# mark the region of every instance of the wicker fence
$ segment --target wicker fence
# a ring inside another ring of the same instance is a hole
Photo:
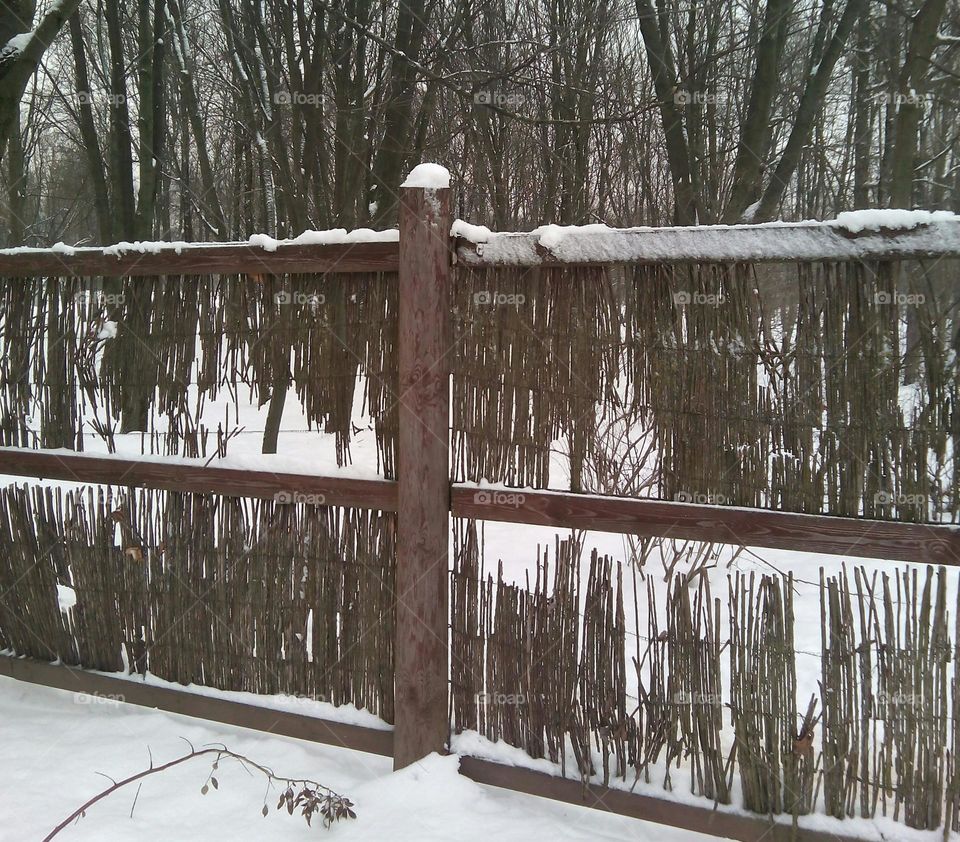
[[[480,243],[449,237],[448,192],[408,188],[397,242],[210,246],[39,251],[0,255],[3,357],[0,366],[0,473],[97,485],[101,491],[8,488],[0,494],[0,647],[31,658],[102,670],[147,671],[173,681],[261,693],[289,693],[366,707],[395,725],[391,749],[398,767],[448,745],[451,730],[471,729],[572,769],[584,783],[579,796],[533,774],[463,761],[466,774],[571,801],[595,796],[620,811],[742,839],[781,838],[768,817],[824,810],[835,817],[889,815],[915,828],[957,827],[956,677],[947,665],[957,650],[942,570],[919,582],[909,569],[879,583],[860,572],[823,582],[822,696],[797,700],[790,578],[732,579],[723,611],[706,584],[677,579],[663,605],[650,589],[630,660],[628,624],[622,568],[594,553],[582,578],[580,542],[560,542],[526,588],[483,574],[476,519],[620,532],[640,537],[807,550],[953,566],[960,562],[957,436],[960,431],[954,275],[960,250],[960,223],[941,222],[857,236],[831,225],[490,236]],[[239,470],[81,452],[93,432],[111,453],[123,430],[141,429],[145,456],[225,456],[242,430],[235,416],[210,429],[205,404],[246,391],[269,410],[264,449],[274,448],[287,385],[293,384],[308,424],[335,435],[337,459],[349,465],[359,384],[383,480],[360,480]],[[707,807],[662,808],[654,799],[597,788],[665,773],[664,787],[679,788],[679,765]],[[559,441],[570,463],[571,491],[550,491],[551,451]],[[525,487],[521,495],[476,490],[479,480]],[[710,811],[710,802],[742,804],[758,818]],[[76,591],[77,605],[63,612],[57,596],[66,586]],[[447,563],[450,514],[457,518],[453,565]],[[908,692],[920,701],[908,710],[888,700]]]

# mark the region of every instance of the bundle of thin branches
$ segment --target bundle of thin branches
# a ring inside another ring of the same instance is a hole
[[[758,584],[753,572],[748,577],[738,572],[729,584],[730,659],[731,681],[730,705],[739,775],[746,809],[765,814],[791,813],[795,816],[811,812],[816,774],[813,747],[816,699],[812,698],[801,721],[798,714],[796,700],[796,670],[793,629],[793,578],[762,576]]]
[[[692,791],[724,804],[730,802],[729,764],[725,757],[721,743],[723,724],[723,707],[720,658],[721,648],[719,600],[713,601],[708,578],[700,576],[691,602],[691,588],[685,578],[674,578],[667,604],[667,628],[668,698],[672,701],[674,718],[667,747],[667,765],[684,757],[689,757]]]
[[[595,434],[598,415],[605,411],[617,370],[618,325],[608,271],[594,266],[523,270],[503,267],[483,269],[459,268],[455,274],[454,340],[456,344],[453,402],[454,476],[471,481],[484,478],[519,486],[548,487],[551,444],[558,439],[567,439],[571,469],[571,488],[581,489],[583,464]]]

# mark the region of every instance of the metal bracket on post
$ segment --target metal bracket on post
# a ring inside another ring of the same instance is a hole
[[[449,735],[448,690],[448,554],[450,502],[449,457],[451,300],[450,291],[450,196],[443,169],[435,165],[417,166],[401,190],[399,213],[400,240],[399,251],[398,323],[399,417],[397,469],[398,495],[396,592],[394,769],[402,768],[430,753],[445,751]]]

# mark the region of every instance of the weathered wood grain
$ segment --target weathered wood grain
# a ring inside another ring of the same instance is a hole
[[[31,683],[162,710],[183,715],[385,756],[392,755],[393,735],[391,731],[347,724],[175,689],[146,684],[136,679],[127,679],[89,672],[60,665],[0,655],[0,675]]]
[[[567,803],[714,836],[746,842],[854,842],[858,837],[842,836],[829,832],[799,829],[795,831],[789,823],[773,823],[762,817],[734,814],[707,804],[703,806],[679,803],[666,799],[595,785],[584,786],[581,782],[518,767],[504,765],[471,757],[461,757],[460,773],[479,783],[495,786]]]
[[[132,247],[113,251],[102,248],[82,247],[69,251],[48,249],[0,251],[0,276],[19,277],[107,276],[112,277],[163,275],[199,275],[222,274],[275,275],[294,273],[311,273],[396,272],[398,264],[399,246],[397,242],[374,241],[322,245],[278,244],[276,251],[267,251],[261,247],[243,243],[205,244],[166,244],[155,250],[141,252]]]
[[[485,490],[455,484],[452,488],[452,509],[454,516],[506,522],[705,541],[750,546],[956,566],[960,565],[960,529],[950,525],[918,524],[662,501],[552,492]]]
[[[960,221],[933,221],[910,229],[868,231],[853,233],[834,225],[808,222],[766,225],[709,226],[567,231],[561,241],[544,246],[538,233],[494,233],[486,243],[477,244],[457,239],[456,253],[458,262],[471,266],[545,266],[645,263],[829,261],[893,259],[898,260],[960,256]]]
[[[303,499],[300,495],[308,496],[313,504],[397,511],[397,489],[396,482],[234,469],[139,460],[112,456],[103,457],[15,448],[0,448],[0,474],[72,481],[76,482],[218,494],[229,496],[280,499],[277,495],[288,495],[288,503]]]
[[[448,738],[448,541],[450,498],[449,475],[450,304],[449,191],[445,189],[403,188],[400,209],[401,240],[398,309],[399,383],[397,585],[395,664],[395,768],[401,768],[434,751],[443,751]]]

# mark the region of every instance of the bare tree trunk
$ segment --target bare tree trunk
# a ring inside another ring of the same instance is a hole
[[[816,118],[822,107],[828,83],[840,54],[855,23],[861,15],[869,0],[848,0],[842,16],[813,74],[809,77],[798,106],[797,115],[786,145],[771,179],[763,193],[754,218],[758,221],[765,221],[773,218],[777,212],[788,184],[795,171],[803,149],[808,140]]]
[[[426,11],[424,0],[412,0],[399,6],[394,54],[391,63],[389,90],[384,116],[384,132],[379,151],[374,161],[373,178],[377,211],[374,221],[381,226],[395,222],[398,201],[397,192],[407,155],[416,150],[408,150],[407,144],[411,135],[412,111],[414,92],[415,72],[410,62],[400,58],[398,53],[416,61],[420,53],[425,29]]]
[[[104,15],[106,20],[110,58],[111,165],[113,214],[115,219],[114,236],[125,239],[134,239],[135,204],[133,178],[132,141],[126,84],[126,61],[124,53],[122,36],[123,26],[119,0],[105,0]]]
[[[658,17],[650,0],[635,0],[640,28],[653,78],[666,141],[668,164],[673,185],[675,206],[674,219],[676,225],[691,225],[696,223],[696,204],[692,186],[690,155],[676,98],[679,89],[674,59],[668,40],[661,32]]]
[[[751,87],[747,116],[742,127],[733,174],[733,190],[723,217],[725,223],[737,222],[759,195],[761,187],[761,177],[769,149],[771,130],[770,124],[774,98],[779,80],[779,67],[784,47],[787,25],[793,5],[792,0],[768,0],[761,37],[758,45],[755,71]]]
[[[853,149],[854,162],[853,171],[853,203],[855,208],[867,208],[870,204],[868,183],[870,174],[871,113],[870,98],[870,42],[871,18],[868,5],[859,21],[854,60],[854,126]]]
[[[183,104],[196,147],[197,160],[203,193],[200,209],[205,223],[214,229],[216,238],[228,239],[229,231],[210,159],[205,122],[201,117],[193,79],[192,71],[187,58],[187,40],[183,27],[182,10],[178,0],[169,0],[169,12],[173,25],[172,36],[175,40],[175,48],[173,52],[178,64],[181,100]],[[184,176],[189,173],[189,158],[185,157]]]
[[[901,72],[895,126],[895,136],[891,169],[889,204],[893,207],[912,207],[913,177],[922,99],[926,89],[926,79],[932,53],[936,44],[939,25],[946,6],[946,0],[926,0],[915,16],[908,43],[906,60]]]
[[[69,23],[76,79],[78,122],[94,193],[94,207],[98,223],[100,243],[106,244],[113,241],[113,227],[108,190],[102,155],[93,116],[92,99],[80,14],[79,10],[71,16]]]
[[[163,92],[162,66],[164,61],[166,32],[164,0],[156,0],[152,11],[150,0],[138,0],[138,85],[140,98],[138,128],[139,187],[134,234],[139,239],[152,239],[159,174],[159,162],[163,160],[166,123]]]
[[[9,52],[0,62],[0,161],[3,158],[10,135],[16,125],[21,101],[30,78],[37,69],[44,54],[62,27],[79,6],[80,0],[62,0],[46,13],[24,44]],[[33,0],[11,0],[0,5],[0,50],[4,49],[13,37],[25,32],[34,15],[35,7]]]
[[[25,221],[24,217],[26,178],[23,144],[21,134],[19,113],[17,113],[9,137],[6,166],[7,172],[7,196],[8,246],[24,245],[25,231]]]
[[[364,137],[364,113],[363,104],[366,81],[364,58],[366,54],[366,37],[341,21],[331,24],[333,58],[335,62],[334,79],[334,95],[336,106],[334,138],[334,207],[339,224],[348,229],[355,227],[361,219],[369,217],[363,180],[366,159],[365,148],[368,142]],[[350,16],[365,28],[369,26],[369,3],[365,0],[354,0],[348,7]]]

